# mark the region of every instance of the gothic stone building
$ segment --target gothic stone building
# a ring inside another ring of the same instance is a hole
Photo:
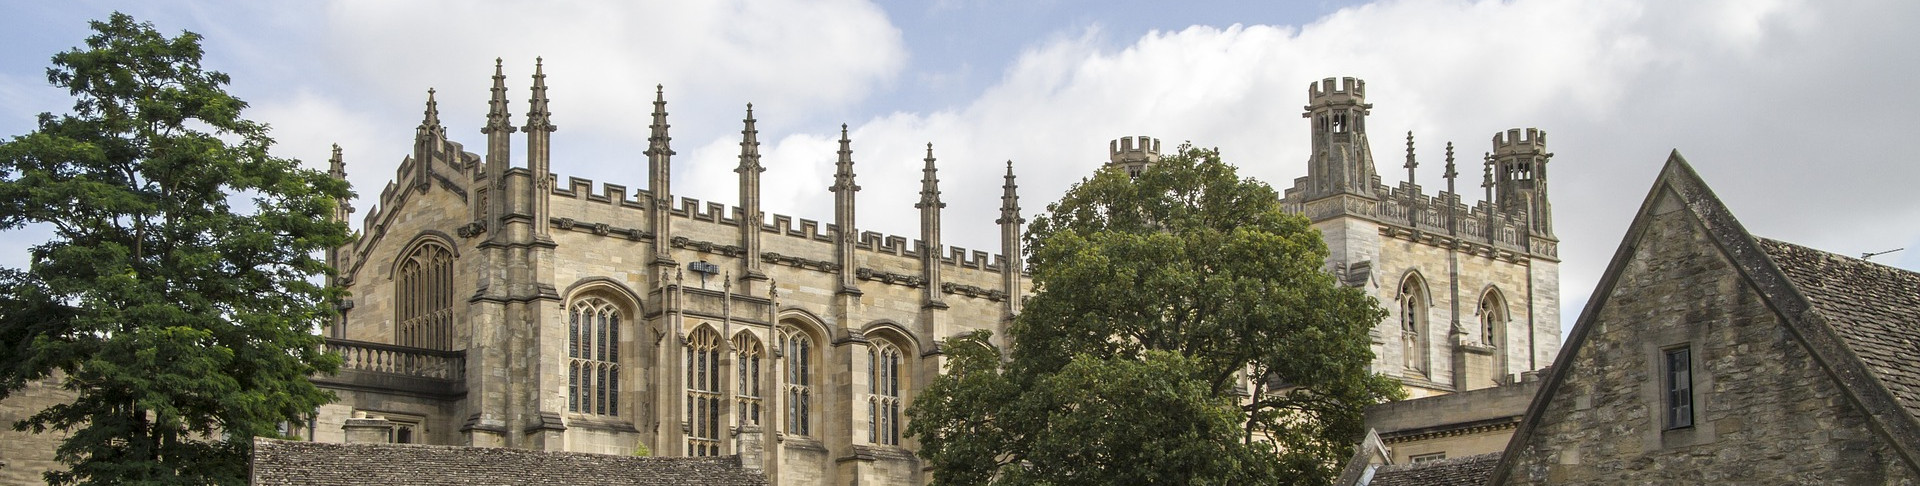
[[[739,144],[739,200],[731,205],[675,197],[669,185],[673,154],[664,95],[656,95],[645,156],[650,176],[640,189],[553,175],[549,152],[551,123],[544,77],[537,68],[523,124],[513,127],[505,78],[496,69],[481,155],[448,138],[431,92],[411,150],[362,222],[357,241],[328,255],[350,297],[328,330],[327,347],[346,358],[340,373],[315,379],[340,396],[295,433],[320,442],[376,441],[625,454],[644,448],[659,456],[753,455],[774,484],[919,484],[929,479],[904,435],[903,413],[917,389],[942,370],[941,340],[980,328],[1002,335],[1030,286],[1019,270],[1021,217],[1010,166],[1003,186],[999,255],[943,246],[939,182],[931,148],[924,164],[917,240],[856,230],[854,150],[843,126],[834,180],[835,210],[828,224],[764,212],[760,204],[761,162],[750,105]],[[1375,330],[1376,371],[1403,379],[1416,396],[1492,387],[1552,356],[1557,341],[1557,265],[1546,200],[1545,135],[1532,129],[1497,134],[1487,164],[1488,199],[1469,209],[1451,187],[1456,174],[1449,156],[1446,191],[1430,197],[1410,182],[1391,189],[1378,182],[1366,136],[1364,84],[1351,78],[1312,84],[1308,109],[1314,148],[1307,173],[1286,195],[1286,208],[1307,214],[1326,235],[1333,252],[1328,268],[1378,297],[1394,314]],[[1111,146],[1111,162],[1137,170],[1158,157],[1157,141],[1123,138]],[[25,478],[57,465],[31,451],[0,457]],[[28,414],[19,398],[0,403],[0,420]],[[335,177],[344,177],[344,162],[337,148],[331,163]]]

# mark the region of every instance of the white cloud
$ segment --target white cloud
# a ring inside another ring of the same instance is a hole
[[[1917,55],[1899,47],[1919,44],[1898,21],[1918,18],[1912,4],[1833,5],[1791,1],[1703,3],[1415,0],[1362,5],[1297,28],[1265,26],[1199,27],[1149,34],[1118,49],[1103,48],[1100,28],[1080,28],[1031,48],[1009,66],[1003,80],[963,107],[928,113],[896,113],[855,124],[854,139],[862,184],[862,227],[913,236],[919,161],[929,140],[941,162],[949,244],[991,246],[1002,160],[1014,159],[1029,214],[1103,162],[1108,139],[1143,134],[1161,137],[1169,150],[1182,139],[1220,148],[1243,172],[1283,189],[1304,172],[1307,137],[1299,114],[1306,84],[1326,76],[1362,76],[1377,107],[1369,121],[1379,170],[1390,184],[1403,178],[1403,135],[1413,129],[1419,140],[1419,182],[1437,192],[1444,142],[1455,141],[1462,166],[1461,193],[1478,200],[1478,160],[1493,133],[1513,127],[1539,127],[1552,133],[1555,216],[1565,262],[1562,275],[1566,320],[1574,318],[1669,149],[1679,147],[1755,233],[1847,253],[1920,243],[1916,203],[1896,198],[1920,173],[1891,142],[1912,137]],[[810,152],[800,160],[770,160],[767,165],[806,164],[798,183],[812,192],[825,185],[832,158],[819,136],[801,136],[774,145],[776,152]],[[712,150],[738,150],[717,141]]]
[[[325,20],[331,33],[330,52],[352,83],[392,101],[417,103],[426,87],[438,87],[442,94],[444,120],[477,126],[484,111],[493,59],[505,58],[513,106],[523,108],[535,56],[544,56],[557,118],[564,128],[624,135],[643,132],[656,84],[665,84],[680,121],[719,122],[733,117],[732,109],[749,100],[793,110],[813,110],[856,102],[877,85],[892,80],[907,56],[899,34],[877,7],[861,1],[586,2],[444,1],[398,2],[349,0],[333,4]]]

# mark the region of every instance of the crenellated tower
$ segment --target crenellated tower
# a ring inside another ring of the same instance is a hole
[[[1493,150],[1492,154],[1494,199],[1498,208],[1509,214],[1525,213],[1530,235],[1552,237],[1551,211],[1547,193],[1547,165],[1553,154],[1546,151],[1546,132],[1533,128],[1514,128],[1502,133],[1497,133],[1492,137]]]
[[[1366,118],[1373,106],[1365,102],[1365,81],[1350,77],[1338,79],[1330,78],[1309,85],[1309,102],[1302,116],[1310,120],[1312,151],[1309,159],[1305,199],[1312,200],[1343,194],[1372,198],[1377,197],[1378,178],[1366,134]]]
[[[1144,135],[1136,137],[1122,137],[1110,142],[1110,160],[1108,165],[1121,167],[1133,176],[1138,176],[1149,165],[1161,159],[1160,146],[1159,140]]]

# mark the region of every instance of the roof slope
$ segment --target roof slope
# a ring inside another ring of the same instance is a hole
[[[737,456],[707,457],[636,457],[570,452],[551,452],[514,449],[400,444],[343,444],[255,439],[251,485],[323,485],[372,484],[384,486],[437,485],[678,485],[755,486],[768,484],[764,475],[743,470]]]
[[[1408,464],[1382,466],[1377,470],[1368,486],[1447,486],[1484,484],[1499,463],[1501,452]]]
[[[1813,310],[1825,318],[1845,343],[1911,415],[1920,416],[1920,274],[1783,242],[1763,238],[1758,240],[1762,249],[1800,293],[1805,296]]]

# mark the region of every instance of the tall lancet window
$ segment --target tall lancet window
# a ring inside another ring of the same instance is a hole
[[[1479,306],[1479,311],[1482,327],[1482,344],[1492,347],[1500,347],[1504,342],[1504,337],[1506,326],[1509,321],[1508,314],[1504,300],[1497,290],[1489,290],[1482,300]]]
[[[452,350],[453,290],[453,257],[451,251],[441,245],[429,243],[419,246],[402,259],[396,272],[395,287],[396,326],[394,340],[398,345],[443,350]]]
[[[579,299],[569,308],[569,367],[569,412],[613,416],[619,416],[621,371],[620,366],[620,341],[621,311],[609,301],[596,297]]]
[[[870,351],[870,386],[869,409],[870,441],[875,444],[886,445],[899,445],[900,438],[901,380],[901,354],[898,347],[880,340]]]
[[[783,389],[786,418],[786,433],[804,436],[810,435],[810,416],[813,393],[812,369],[814,345],[811,336],[790,324],[782,324],[777,335],[786,364]]]
[[[1403,283],[1400,290],[1399,314],[1402,330],[1402,348],[1405,368],[1409,371],[1424,375],[1427,370],[1426,341],[1428,300],[1421,282],[1417,276],[1409,276]]]
[[[743,332],[734,337],[732,341],[735,357],[735,378],[736,426],[761,425],[762,402],[761,379],[762,358],[765,354],[763,346],[751,333]]]
[[[719,439],[723,402],[720,391],[722,375],[720,368],[719,334],[709,328],[701,327],[687,337],[686,356],[686,421],[688,426],[687,456],[715,456],[720,454]]]

